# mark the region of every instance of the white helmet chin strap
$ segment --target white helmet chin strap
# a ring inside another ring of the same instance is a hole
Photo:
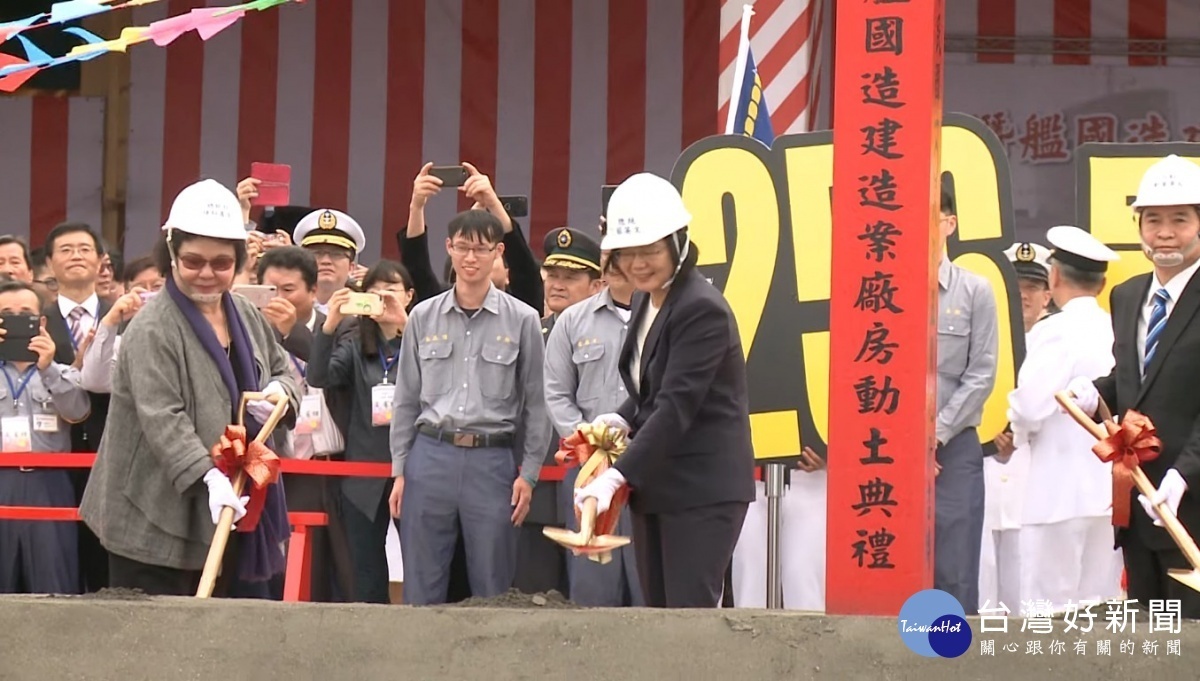
[[[673,233],[671,242],[678,256],[678,262],[672,275],[662,287],[664,290],[670,287],[677,277],[687,256],[690,251],[690,238],[685,228]],[[683,244],[681,248],[679,241],[682,233]]]

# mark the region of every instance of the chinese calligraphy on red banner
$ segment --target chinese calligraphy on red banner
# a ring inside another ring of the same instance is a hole
[[[910,594],[932,586],[932,572],[932,405],[926,397],[932,378],[933,337],[929,330],[936,307],[935,226],[939,183],[943,1],[867,0],[839,6],[837,70],[835,91],[833,211],[830,378],[828,523],[826,608],[829,613],[895,615]]]

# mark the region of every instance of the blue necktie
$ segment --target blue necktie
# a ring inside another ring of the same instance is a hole
[[[1165,288],[1160,288],[1155,292],[1153,300],[1154,305],[1147,328],[1143,367],[1143,374],[1147,371],[1157,348],[1158,341],[1167,322],[1166,306],[1170,297]]]

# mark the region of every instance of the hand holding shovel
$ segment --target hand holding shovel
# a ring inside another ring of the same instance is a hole
[[[1105,421],[1103,425],[1096,423],[1075,404],[1071,391],[1060,391],[1054,396],[1064,410],[1099,440],[1093,451],[1102,460],[1113,464],[1113,494],[1114,524],[1127,527],[1129,522],[1130,493],[1133,485],[1148,499],[1154,499],[1157,490],[1138,464],[1156,458],[1162,442],[1154,435],[1154,427],[1145,416],[1133,411],[1128,411],[1120,426],[1113,420],[1101,399],[1100,412]],[[1200,550],[1193,539],[1166,503],[1160,502],[1154,507],[1169,534],[1192,566],[1192,570],[1176,569],[1167,570],[1170,576],[1196,591],[1200,591]]]

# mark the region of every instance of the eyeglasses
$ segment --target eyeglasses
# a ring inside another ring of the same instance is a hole
[[[313,255],[315,259],[319,260],[323,258],[328,258],[332,260],[344,259],[349,260],[353,259],[351,252],[346,249],[330,246],[309,246],[308,249]]]
[[[214,272],[226,272],[233,269],[236,264],[235,258],[230,256],[221,256],[211,259],[206,259],[200,256],[193,254],[180,254],[177,258],[178,261],[184,268],[195,271],[202,271],[207,265]]]
[[[461,243],[451,243],[451,250],[458,255],[462,255],[473,254],[477,257],[484,257],[488,254],[494,252],[497,248],[499,244],[494,244],[490,246],[472,246]]]
[[[647,260],[661,256],[667,252],[667,247],[660,245],[638,248],[624,249],[620,251],[620,258],[627,259],[631,261],[638,259]]]
[[[43,285],[50,291],[57,291],[59,286],[58,281],[54,278],[47,278],[45,279],[34,279],[32,283]]]
[[[96,253],[95,247],[87,244],[79,245],[64,245],[55,249],[58,254],[65,257],[70,257],[76,253],[83,256],[88,256]]]

